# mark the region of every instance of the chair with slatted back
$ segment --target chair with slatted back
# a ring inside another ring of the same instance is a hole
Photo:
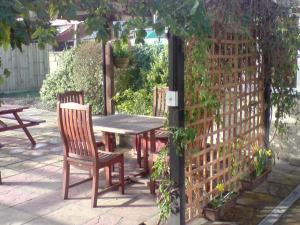
[[[66,92],[58,94],[57,97],[57,101],[61,103],[67,103],[72,102],[84,105],[84,92],[82,91],[66,91]],[[104,146],[104,142],[100,140],[101,141],[96,141],[96,143],[97,147],[101,147]]]
[[[168,112],[168,108],[166,104],[166,92],[168,91],[168,87],[164,87],[160,88],[159,87],[155,87],[153,93],[153,116],[162,117],[166,116],[167,112]]]
[[[113,153],[102,151],[98,151],[97,148],[93,131],[92,124],[91,107],[87,105],[83,105],[76,103],[62,103],[58,102],[58,122],[64,146],[64,156],[63,179],[63,195],[64,199],[68,199],[68,191],[70,186],[69,182],[70,170],[70,164],[84,170],[92,171],[92,208],[97,205],[99,170],[104,167],[108,173],[110,171],[108,168],[118,163],[119,169],[119,183],[117,184],[120,188],[121,193],[124,194],[124,159],[123,154]],[[110,173],[108,177],[112,177]],[[79,182],[78,184],[83,182]]]
[[[60,103],[64,103],[73,102],[80,104],[84,104],[84,92],[82,91],[66,91],[66,92],[58,94],[57,99]]]
[[[153,95],[153,116],[161,117],[165,117],[166,116],[168,112],[168,108],[166,104],[166,92],[168,91],[168,87],[165,87],[161,88],[155,87]],[[157,139],[165,143],[167,143],[168,139],[168,132],[165,128],[161,128],[163,129],[156,130],[155,135],[156,139]]]
[[[153,110],[152,115],[158,117],[163,117],[167,116],[168,108],[166,104],[166,93],[168,89],[168,87],[155,87],[153,91]],[[168,137],[169,133],[167,129],[162,128],[155,131],[155,138],[156,142],[155,147],[157,153],[162,147],[166,145],[168,141]],[[137,161],[140,167],[141,167],[142,158],[141,155],[141,150],[142,136],[136,136],[135,141],[136,148],[137,154]]]

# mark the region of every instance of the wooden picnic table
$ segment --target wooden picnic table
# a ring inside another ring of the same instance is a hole
[[[143,164],[143,169],[144,167],[143,173],[148,173],[148,142],[150,142],[150,148],[151,152],[155,152],[155,130],[156,130],[164,126],[165,118],[159,117],[130,115],[118,114],[116,115],[112,115],[100,117],[93,117],[93,127],[95,132],[100,131],[104,134],[103,135],[105,146],[105,150],[111,152],[114,150],[111,141],[111,134],[120,134],[139,135],[143,135],[143,139],[142,148],[145,154],[143,159],[144,163]]]
[[[18,123],[12,125],[8,125],[2,121],[1,120],[0,128],[0,132],[1,132],[18,129],[23,129],[23,130],[33,146],[37,144],[36,143],[32,136],[27,128],[28,127],[39,125],[41,123],[46,121],[44,120],[38,120],[30,118],[22,118],[17,114],[30,107],[27,106],[13,105],[4,105],[0,106],[0,119],[14,120]]]

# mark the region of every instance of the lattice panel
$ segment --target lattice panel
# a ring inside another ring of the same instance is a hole
[[[239,181],[241,176],[249,166],[249,162],[252,156],[252,149],[253,145],[261,145],[263,141],[263,110],[264,108],[263,97],[264,80],[261,74],[261,61],[256,43],[245,36],[240,35],[229,32],[215,32],[212,37],[212,43],[211,53],[208,60],[209,75],[211,82],[211,90],[215,93],[220,104],[220,116],[217,117],[215,112],[210,112],[204,107],[199,98],[196,102],[192,98],[193,92],[198,95],[203,89],[200,85],[193,88],[186,83],[194,81],[188,67],[191,59],[188,55],[191,51],[194,45],[193,41],[188,42],[186,49],[186,81],[185,99],[186,103],[185,108],[191,119],[186,125],[197,129],[198,133],[195,142],[190,147],[193,151],[187,153],[186,174],[186,219],[188,221],[202,214],[202,209],[213,196],[217,194],[215,188],[218,183],[224,183],[227,190],[238,190],[240,186]],[[198,117],[192,116],[198,110]]]

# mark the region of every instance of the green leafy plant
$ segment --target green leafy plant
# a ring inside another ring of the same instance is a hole
[[[144,70],[143,73],[145,73],[146,80],[145,83],[147,87],[151,92],[155,86],[165,86],[167,85],[168,77],[168,57],[167,46],[163,46],[163,49],[159,52],[155,52],[153,56],[153,59],[150,65],[150,69],[148,70]]]
[[[101,63],[102,59],[101,50],[101,44],[94,42],[80,44],[77,48],[73,48],[64,52],[60,59],[57,70],[50,74],[46,75],[46,78],[43,82],[40,92],[42,102],[49,108],[56,108],[56,97],[58,93],[62,93],[69,90],[83,90],[85,93],[85,102],[91,104],[93,109],[93,113],[102,113],[103,111],[102,84],[103,77]]]
[[[237,195],[237,193],[232,191],[225,191],[225,187],[223,183],[219,183],[216,185],[216,189],[218,193],[216,196],[209,201],[208,206],[209,207],[213,209],[217,209],[224,205],[227,202],[233,198]]]
[[[151,115],[152,111],[152,100],[147,91],[143,89],[137,90],[139,91],[134,91],[130,89],[128,89],[124,91],[124,92],[116,94],[114,97],[114,101],[116,102],[116,109],[119,113],[123,113],[137,115]]]
[[[163,45],[137,45],[133,47],[130,56],[131,66],[120,70],[116,70],[116,78],[115,85],[117,92],[114,98],[117,110],[124,113],[135,114],[151,115],[152,111],[153,88],[156,86],[167,86],[168,66],[167,47]]]
[[[83,90],[85,95],[85,101],[91,105],[92,105],[92,109],[95,114],[103,113],[104,106],[103,91],[102,80],[103,82],[102,57],[102,48],[100,43],[94,42],[88,42],[80,44],[75,50],[74,59],[73,79],[75,90]]]
[[[127,41],[118,39],[119,40],[114,41],[112,46],[113,48],[113,56],[115,57],[124,58],[129,57],[129,47]]]
[[[265,170],[271,166],[273,157],[273,154],[271,150],[264,149],[257,146],[254,146],[253,151],[254,151],[253,162],[252,160],[253,167],[255,171],[255,176],[260,176]]]
[[[46,79],[43,82],[42,86],[40,90],[40,94],[42,102],[45,106],[51,109],[56,107],[57,98],[57,94],[69,90],[74,90],[75,87],[73,78],[74,62],[75,49],[71,49],[64,52],[60,57],[58,67],[55,71],[51,73],[46,75]]]
[[[188,148],[188,145],[192,143],[195,139],[197,132],[198,131],[194,128],[186,127],[183,128],[179,127],[171,127],[173,128],[169,128],[173,141],[175,144],[177,153],[180,155],[183,155],[185,151],[189,149],[190,152],[192,152],[192,150]]]
[[[157,160],[152,168],[153,172],[150,178],[156,181],[160,180],[159,190],[158,188],[159,193],[157,201],[160,213],[159,215],[159,219],[158,224],[162,222],[166,222],[171,212],[171,208],[172,198],[171,200],[172,195],[171,194],[173,190],[174,192],[174,185],[171,179],[170,178],[170,170],[168,157],[169,157],[168,151],[167,147],[160,149],[160,151]]]

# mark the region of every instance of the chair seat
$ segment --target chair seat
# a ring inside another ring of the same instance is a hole
[[[98,159],[99,163],[105,166],[108,165],[110,165],[117,162],[121,160],[123,156],[122,154],[109,152],[103,151],[98,150]]]
[[[158,139],[168,139],[169,135],[169,131],[165,129],[158,129],[160,130],[156,130],[155,133],[155,138]]]

